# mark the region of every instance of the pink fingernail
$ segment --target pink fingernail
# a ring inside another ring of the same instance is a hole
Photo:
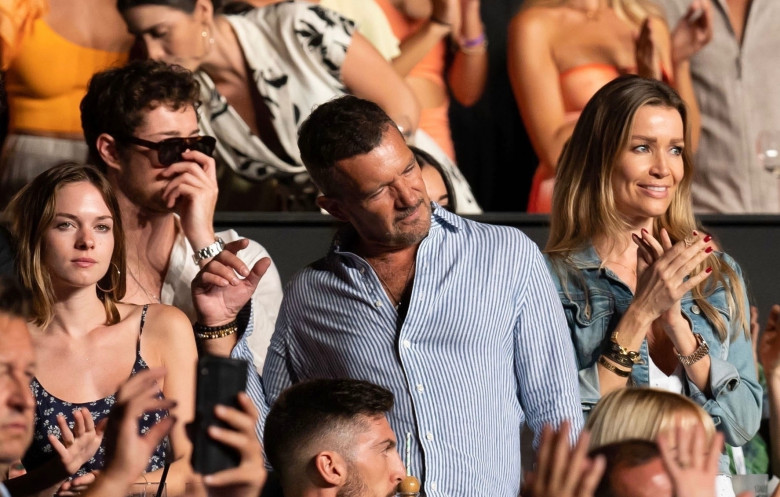
[[[645,228],[642,228],[641,231],[645,234],[649,233],[648,232]]]

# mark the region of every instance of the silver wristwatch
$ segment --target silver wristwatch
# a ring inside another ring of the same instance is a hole
[[[201,261],[212,258],[220,253],[225,247],[225,243],[220,237],[216,237],[215,242],[195,252],[192,257],[195,264],[199,265]]]
[[[698,348],[691,354],[687,356],[684,356],[678,353],[677,354],[679,361],[685,366],[689,366],[695,363],[707,355],[709,351],[709,347],[704,339],[701,334],[695,333],[694,335],[696,339],[698,344]]]

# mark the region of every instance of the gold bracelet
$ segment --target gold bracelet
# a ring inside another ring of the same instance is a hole
[[[193,327],[197,338],[207,340],[225,337],[233,334],[238,331],[238,325],[236,319],[224,325],[213,327],[204,325],[200,323],[196,322]]]
[[[604,367],[604,368],[618,376],[625,378],[631,376],[631,371],[626,371],[618,368],[607,360],[604,356],[599,356],[598,363]]]

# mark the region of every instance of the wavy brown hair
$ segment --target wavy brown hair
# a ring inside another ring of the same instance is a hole
[[[617,208],[612,187],[612,176],[620,154],[628,146],[636,112],[645,105],[676,109],[679,113],[683,123],[686,144],[689,140],[686,106],[679,96],[670,86],[655,80],[629,75],[617,78],[600,89],[586,105],[558,162],[552,206],[550,233],[545,249],[558,276],[565,282],[570,278],[586,291],[584,283],[578,276],[578,271],[570,264],[569,256],[591,244],[594,238],[602,237],[608,240],[618,240],[630,227]],[[743,301],[744,285],[736,270],[711,253],[692,273],[696,273],[712,266],[712,275],[692,289],[692,294],[707,320],[715,327],[722,342],[730,336],[726,323],[715,307],[706,300],[721,285],[725,289],[731,318],[749,335],[748,315]],[[657,237],[661,229],[666,229],[673,243],[681,241],[697,228],[691,201],[691,189],[693,166],[687,146],[683,151],[683,177],[677,187],[667,211],[654,220],[653,234]]]
[[[97,282],[96,291],[105,308],[107,325],[114,324],[120,321],[120,315],[115,304],[123,298],[125,293],[125,243],[118,203],[106,178],[95,167],[74,163],[65,163],[43,172],[16,194],[7,208],[17,255],[17,269],[21,283],[32,293],[32,322],[45,329],[53,318],[53,305],[56,299],[52,289],[50,274],[42,262],[45,250],[44,235],[54,218],[57,192],[66,184],[87,182],[96,187],[101,194],[113,218],[114,247],[107,273]]]

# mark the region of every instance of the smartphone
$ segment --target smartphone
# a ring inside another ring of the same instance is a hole
[[[238,393],[245,390],[248,368],[248,362],[241,360],[207,355],[198,360],[195,418],[193,425],[193,450],[191,462],[195,471],[202,474],[210,474],[237,466],[240,462],[240,454],[235,450],[211,438],[207,431],[209,426],[214,425],[225,427],[225,424],[218,420],[214,414],[214,407],[219,404],[238,408]]]

